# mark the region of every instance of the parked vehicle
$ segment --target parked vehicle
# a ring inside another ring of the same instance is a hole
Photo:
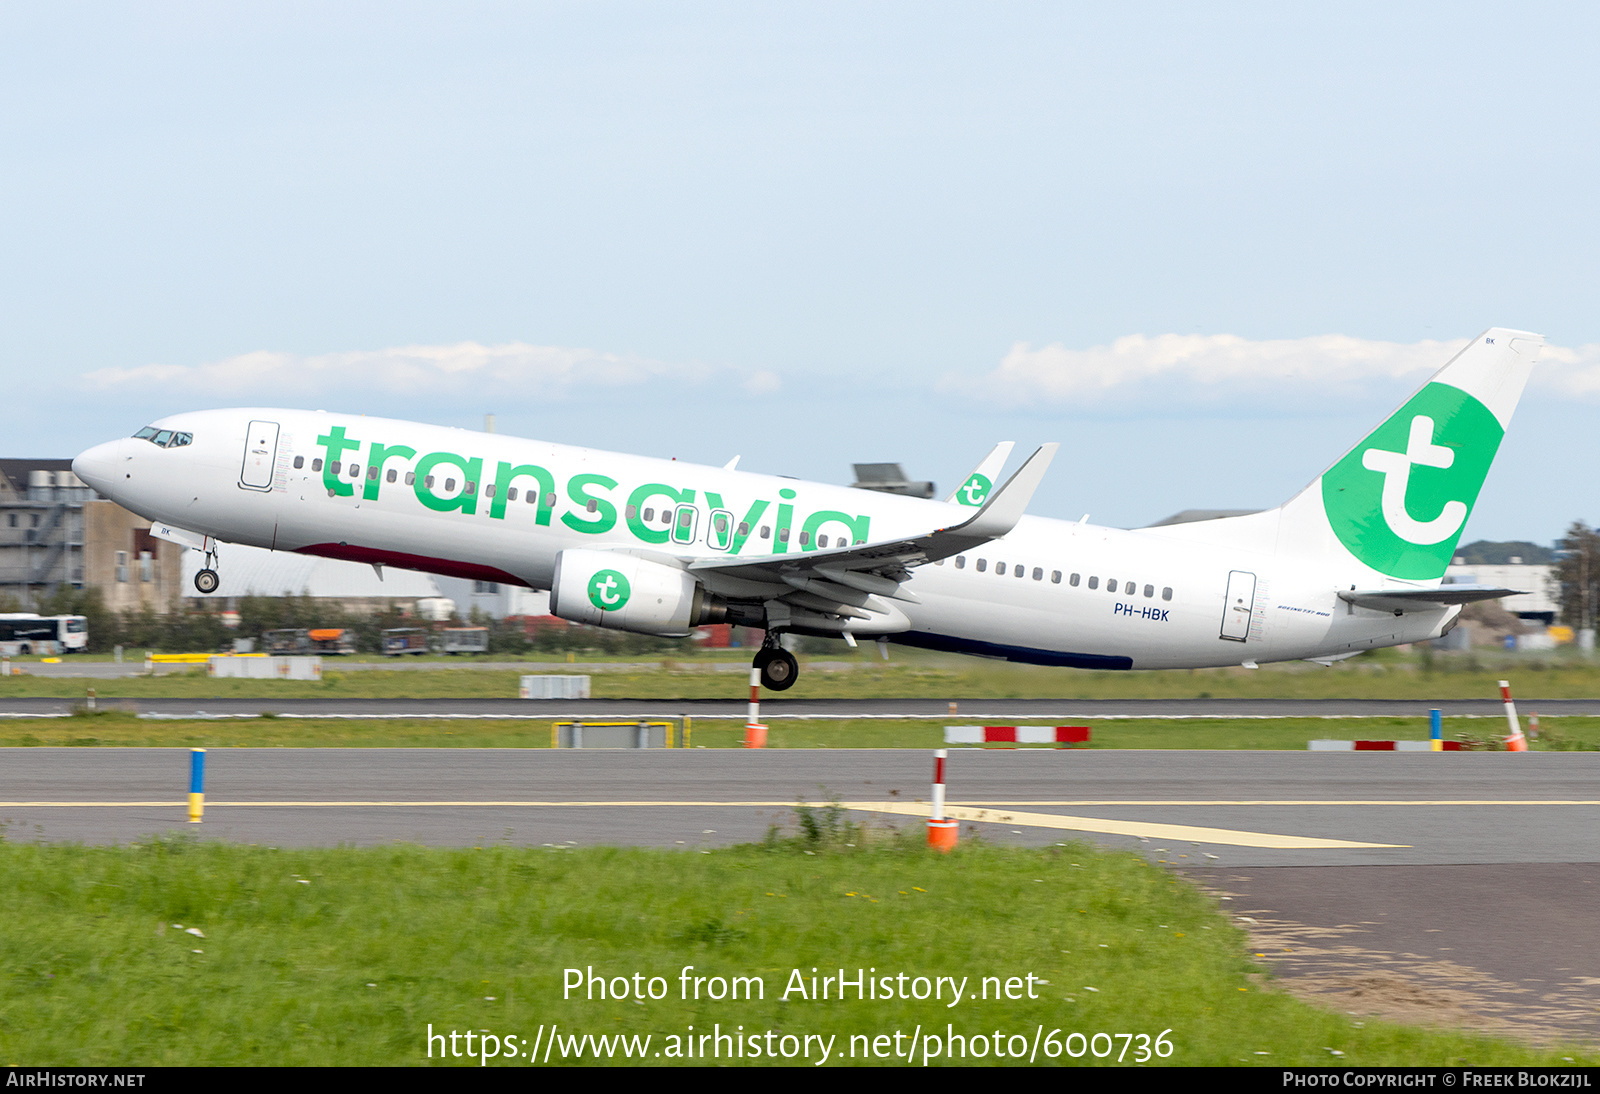
[[[309,635],[314,651],[320,654],[337,655],[353,654],[357,652],[355,637],[351,631],[339,628],[310,629]]]
[[[487,627],[464,627],[462,628],[444,628],[441,632],[443,643],[443,652],[453,655],[457,653],[488,653],[489,631]]]
[[[398,656],[408,654],[422,655],[428,653],[430,648],[430,632],[423,628],[411,627],[386,629],[382,633],[382,653],[387,656]]]
[[[274,656],[283,656],[306,655],[314,652],[310,631],[303,629],[279,629],[265,632],[261,637],[261,648],[266,654]]]
[[[72,615],[42,616],[32,613],[0,613],[0,651],[9,656],[24,656],[32,654],[56,655],[84,651],[87,643],[87,622],[85,617]]]

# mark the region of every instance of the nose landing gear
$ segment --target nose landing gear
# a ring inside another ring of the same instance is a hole
[[[210,594],[215,592],[220,584],[220,579],[215,567],[217,563],[217,553],[215,547],[215,541],[208,540],[209,546],[205,551],[205,568],[196,573],[194,580],[195,587],[201,594]]]

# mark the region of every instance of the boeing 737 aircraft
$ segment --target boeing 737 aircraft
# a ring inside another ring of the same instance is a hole
[[[1011,445],[1002,445],[944,502],[743,472],[695,465],[394,420],[284,409],[226,409],[177,414],[79,455],[73,470],[98,492],[154,522],[153,534],[208,554],[196,583],[203,593],[216,590],[219,541],[550,590],[552,613],[571,621],[654,635],[685,635],[698,625],[725,622],[765,629],[767,639],[753,660],[767,688],[787,689],[798,665],[778,641],[784,633],[882,640],[1036,664],[1107,669],[1226,666],[1287,659],[1335,660],[1367,649],[1440,637],[1468,603],[1512,590],[1440,583],[1543,341],[1539,335],[1493,328],[1476,338],[1376,429],[1288,502],[1268,512],[1127,531],[1023,515],[1058,446],[1043,445],[995,489]]]

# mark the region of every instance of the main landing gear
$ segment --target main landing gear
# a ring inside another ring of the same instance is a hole
[[[210,594],[215,592],[220,584],[220,579],[215,567],[217,563],[217,554],[213,540],[213,545],[205,551],[205,568],[196,573],[194,580],[195,587],[202,594]]]
[[[798,677],[798,664],[793,655],[779,645],[777,636],[769,631],[762,646],[753,659],[753,667],[759,671],[762,686],[774,691],[783,691],[792,687]]]

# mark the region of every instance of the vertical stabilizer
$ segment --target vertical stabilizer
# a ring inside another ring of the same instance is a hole
[[[1284,552],[1323,554],[1345,552],[1380,575],[1407,581],[1436,581],[1444,575],[1544,340],[1539,334],[1496,328],[1479,335],[1422,386],[1406,403],[1279,511],[1278,548]]]

